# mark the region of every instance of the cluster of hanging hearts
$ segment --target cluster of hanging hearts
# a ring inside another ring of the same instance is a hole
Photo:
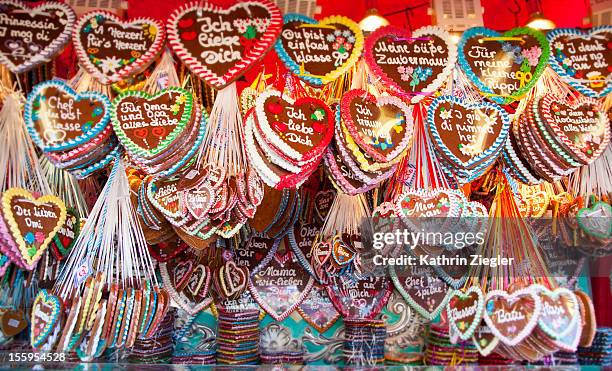
[[[164,178],[172,175],[184,169],[197,152],[203,140],[208,120],[208,114],[199,105],[195,103],[192,95],[189,91],[175,87],[169,87],[151,96],[143,91],[128,91],[116,97],[113,101],[111,112],[111,119],[114,130],[121,144],[126,150],[130,160],[147,174],[154,175],[159,178]]]
[[[329,146],[324,157],[327,172],[337,188],[350,195],[363,193],[376,187],[383,181],[393,175],[396,169],[395,164],[403,158],[412,141],[413,128],[412,117],[412,109],[398,97],[393,95],[384,95],[376,97],[362,89],[353,89],[345,93],[336,109],[336,120],[333,145]]]
[[[578,346],[590,346],[594,336],[594,309],[589,297],[582,291],[574,291],[561,287],[551,289],[540,284],[534,284],[529,286],[512,290],[493,290],[484,294],[477,285],[471,286],[466,290],[454,290],[448,298],[447,313],[452,342],[472,340],[482,355],[486,356],[494,352],[512,359],[525,359],[533,361],[540,359],[544,356],[558,351],[575,352]]]
[[[388,25],[365,37],[356,23],[340,15],[317,20],[294,14],[284,15],[270,0],[249,0],[225,8],[196,0],[176,8],[165,25],[149,17],[124,21],[105,11],[89,12],[77,19],[68,5],[50,2],[31,8],[15,0],[0,0],[2,23],[9,18],[15,39],[0,38],[0,63],[18,75],[52,59],[71,38],[82,70],[70,81],[50,80],[36,85],[27,97],[24,115],[28,135],[52,164],[82,179],[113,165],[109,178],[84,226],[59,198],[7,187],[0,197],[0,272],[11,262],[31,271],[48,248],[64,263],[55,283],[37,294],[31,314],[31,346],[40,351],[76,352],[82,360],[98,359],[107,348],[132,348],[137,341],[155,335],[172,302],[193,316],[214,302],[220,308],[261,308],[279,322],[295,311],[322,334],[341,316],[360,322],[378,317],[395,288],[411,307],[430,322],[445,309],[453,341],[472,340],[483,354],[494,352],[516,359],[536,360],[559,349],[569,351],[591,344],[596,320],[588,295],[551,284],[534,284],[481,274],[480,282],[496,282],[488,289],[468,279],[468,272],[436,265],[407,272],[391,271],[391,278],[365,276],[360,255],[365,252],[361,221],[370,217],[400,220],[394,225],[416,231],[427,218],[444,220],[439,232],[462,230],[476,234],[492,228],[483,221],[489,213],[482,203],[469,200],[458,186],[478,179],[497,163],[518,180],[529,185],[555,181],[600,158],[610,141],[610,125],[600,100],[612,90],[607,62],[596,56],[611,48],[599,40],[609,40],[612,29],[538,31],[524,27],[503,33],[479,27],[466,31],[458,45],[439,27],[425,27],[412,32]],[[235,82],[274,48],[289,73],[268,87],[264,70],[253,87],[244,89],[239,107]],[[610,231],[589,223],[589,218],[612,215],[610,205],[600,200],[576,212],[579,227],[601,240],[610,241]],[[541,93],[552,82],[569,84],[585,97],[567,100],[567,95]],[[412,254],[435,256],[459,254],[442,243],[416,248]],[[25,39],[31,20],[54,25],[45,38]],[[114,94],[110,87],[141,75],[145,84]],[[312,193],[302,187],[315,178],[321,162],[324,188]],[[219,91],[209,112],[202,103],[211,103],[198,79]],[[171,52],[190,70],[179,81]],[[147,80],[148,69],[164,48],[167,30],[169,47]],[[394,192],[370,192],[387,181],[395,186]],[[157,260],[164,288],[159,285],[152,256]],[[597,63],[567,63],[574,50],[578,59]],[[513,102],[524,97],[524,109],[514,112]],[[528,215],[544,215],[545,204]],[[498,208],[518,209],[513,202]],[[537,191],[524,197],[539,198]]]
[[[592,98],[582,97],[568,102],[552,93],[532,99],[513,127],[512,138],[506,142],[504,157],[515,177],[527,184],[536,184],[542,181],[554,182],[584,166],[590,164],[602,155],[610,140],[610,121],[603,109],[601,102]]]
[[[66,83],[58,80],[51,80],[36,85],[28,97],[24,114],[26,125],[32,139],[50,161],[58,168],[70,171],[78,178],[85,178],[94,172],[107,166],[120,150],[110,120],[111,103],[105,94],[97,92],[77,92]]]
[[[316,170],[323,155],[333,136],[333,115],[329,107],[321,100],[309,97],[303,97],[293,98],[273,89],[269,89],[257,96],[252,109],[245,116],[244,144],[250,162],[265,183],[269,186],[277,189],[296,188],[306,181],[311,174]]]

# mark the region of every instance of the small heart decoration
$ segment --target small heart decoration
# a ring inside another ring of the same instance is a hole
[[[612,39],[612,26],[606,25],[593,28],[587,31],[578,29],[564,28],[553,29],[547,33],[547,38],[550,44],[551,53],[550,60],[550,65],[558,75],[583,95],[593,98],[602,98],[612,92],[612,86],[610,64],[610,56],[611,48],[609,40]]]
[[[508,136],[510,125],[509,115],[498,105],[486,102],[478,103],[468,103],[458,97],[448,96],[440,96],[433,101],[428,110],[427,119],[428,129],[434,141],[436,146],[446,159],[461,169],[470,170],[480,165],[492,163],[498,155]]]
[[[391,95],[385,95],[377,98],[362,89],[353,89],[343,95],[340,106],[343,121],[355,142],[369,155],[378,162],[391,162],[403,153],[411,143],[413,131],[412,108],[407,105],[399,98]]]
[[[433,26],[422,27],[413,32],[393,26],[385,26],[377,29],[367,37],[364,54],[367,63],[372,73],[382,80],[382,84],[389,87],[399,94],[406,95],[412,95],[411,102],[415,103],[439,89],[449,76],[455,64],[457,56],[457,49],[448,33],[441,28]]]
[[[576,219],[581,229],[586,233],[597,238],[605,240],[612,238],[612,206],[604,202],[600,201],[593,204],[592,206],[583,208],[578,211],[576,215]]]
[[[8,337],[13,337],[17,335],[27,328],[28,322],[25,317],[24,312],[20,310],[8,310],[1,314],[0,326],[4,335]]]
[[[110,12],[95,10],[80,16],[76,23],[72,37],[79,63],[102,84],[111,84],[145,69],[160,52],[164,44],[166,32],[163,24],[154,18],[142,17],[124,21]]]
[[[458,46],[458,60],[461,68],[472,83],[482,92],[490,96],[490,99],[500,104],[509,104],[524,95],[534,86],[548,64],[550,53],[549,43],[543,33],[530,27],[516,28],[502,34],[490,29],[479,27],[474,27],[464,32]]]
[[[202,264],[198,264],[194,269],[184,291],[185,296],[192,300],[196,302],[202,300],[206,298],[208,294],[208,289],[210,284],[211,276],[209,267]]]
[[[39,348],[48,338],[56,325],[58,325],[62,311],[61,301],[58,297],[52,294],[48,293],[46,289],[41,289],[37,295],[32,306],[30,334],[30,341],[33,348]]]
[[[324,150],[331,141],[334,131],[333,116],[329,107],[321,100],[309,97],[300,98],[295,100],[287,95],[282,95],[279,91],[270,89],[259,95],[255,104],[256,120],[258,126],[269,141],[279,151],[295,161],[301,166],[305,165],[314,159],[320,158]],[[270,104],[280,105],[283,109],[280,113],[275,114],[267,110]],[[279,130],[272,127],[273,122],[280,122],[287,125],[287,130]],[[313,129],[315,122],[325,128],[323,132],[318,132]]]
[[[193,259],[187,259],[185,260],[181,260],[171,267],[170,273],[171,275],[173,285],[178,292],[182,292],[185,287],[189,281],[194,268],[195,263]]]
[[[546,334],[554,339],[562,338],[568,334],[580,319],[580,310],[578,300],[575,294],[566,288],[559,287],[551,291],[547,288],[542,286],[538,288],[538,294],[541,301],[541,311],[537,323],[539,328],[543,330]]]
[[[564,102],[552,94],[548,94],[541,99],[538,104],[539,118],[555,137],[555,141],[560,142],[572,157],[584,164],[590,164],[602,155],[610,141],[610,121],[600,102],[594,99],[583,97],[572,103]]]
[[[115,132],[121,143],[131,154],[148,159],[153,158],[166,150],[174,144],[174,140],[184,131],[187,126],[193,123],[195,109],[191,93],[181,88],[175,87],[170,87],[151,96],[143,91],[128,91],[116,97],[113,101],[111,112],[111,118]],[[163,127],[167,135],[162,137],[153,134],[152,130],[157,127]],[[143,129],[149,129],[146,133]]]
[[[65,222],[54,237],[50,245],[52,253],[57,260],[62,260],[67,255],[74,245],[80,233],[81,223],[81,219],[77,211],[73,208],[67,208],[66,218]]]
[[[214,191],[212,191],[206,182],[197,187],[183,192],[184,205],[194,218],[198,219],[202,219],[205,217],[215,201],[214,196]]]
[[[169,44],[176,54],[189,69],[210,85],[218,89],[225,87],[242,75],[259,60],[263,58],[267,52],[274,44],[282,26],[282,17],[280,9],[270,0],[250,0],[238,3],[227,8],[223,8],[207,1],[193,1],[179,7],[171,14],[167,24]]]
[[[19,257],[23,264],[23,268],[32,269],[45,252],[54,236],[64,223],[66,218],[66,208],[62,200],[52,195],[47,195],[36,198],[29,191],[19,188],[10,188],[2,194],[2,215],[7,226],[8,230],[18,249]]]
[[[297,310],[305,321],[319,331],[319,333],[323,333],[329,329],[340,317],[340,313],[336,309],[330,299],[324,287],[316,283],[314,283],[307,297],[304,300],[297,308]]]
[[[483,357],[485,357],[492,353],[496,348],[499,343],[499,339],[495,336],[489,327],[487,327],[485,323],[478,326],[472,336],[472,340],[478,351]]]
[[[97,92],[87,92],[77,93],[64,82],[57,80],[50,80],[36,85],[28,96],[25,106],[24,117],[29,134],[37,145],[45,152],[69,150],[85,144],[101,134],[109,122],[110,118],[110,102],[106,96]]]
[[[278,40],[275,45],[275,49],[281,60],[293,74],[308,83],[317,86],[324,85],[344,74],[356,63],[363,49],[364,38],[359,25],[347,17],[339,16],[326,17],[318,21],[300,14],[286,14],[283,18],[284,24]]]
[[[304,269],[291,250],[287,250],[282,255],[277,252],[269,262],[267,266],[263,268],[256,274],[252,276],[249,285],[249,290],[256,301],[269,315],[277,321],[281,321],[288,317],[304,300],[309,294],[313,284],[314,280]]]
[[[447,305],[447,316],[449,325],[456,334],[463,340],[468,340],[472,335],[480,323],[483,315],[484,296],[479,286],[471,286],[466,290],[455,290],[452,292]]]
[[[314,205],[315,211],[321,222],[325,220],[330,209],[334,199],[335,199],[336,193],[333,189],[329,189],[327,190],[320,190],[315,194],[314,199]]]
[[[437,317],[440,312],[446,305],[450,297],[451,290],[446,283],[437,277],[432,267],[424,266],[416,266],[412,265],[401,271],[399,276],[394,266],[390,266],[390,275],[395,287],[400,294],[413,309],[426,320],[431,321]]]
[[[50,61],[69,41],[74,28],[76,17],[74,12],[70,6],[60,2],[48,1],[34,7],[28,6],[25,2],[13,0],[1,0],[0,5],[0,13],[4,14],[0,22],[0,28],[5,30],[0,38],[0,63],[7,67],[12,73],[19,74],[28,71],[41,64]]]
[[[501,342],[508,346],[515,346],[525,339],[531,332],[538,323],[538,319],[541,312],[541,301],[533,286],[515,291],[510,294],[502,290],[495,290],[488,292],[485,298],[485,310],[483,316],[484,320],[495,336],[499,338]]]
[[[390,280],[385,277],[365,277],[361,279],[347,275],[330,276],[329,282],[326,286],[327,292],[334,305],[340,314],[345,318],[373,319],[382,311],[393,291],[393,286]]]

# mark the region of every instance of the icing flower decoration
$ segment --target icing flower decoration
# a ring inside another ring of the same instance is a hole
[[[564,45],[563,43],[558,41],[558,42],[555,43],[554,46],[556,50],[562,50],[564,49]]]
[[[412,75],[412,79],[410,82],[410,86],[411,86],[413,91],[414,91],[416,86],[421,82],[425,81],[427,78],[433,74],[433,70],[429,67],[425,68],[419,66],[413,71]]]
[[[144,24],[142,25],[144,36],[149,38],[149,40],[154,41],[157,34],[157,29],[154,25]]]
[[[187,98],[183,93],[176,98],[175,103],[181,105],[181,104],[185,104],[187,100]]]
[[[446,110],[443,106],[441,109],[440,117],[445,120],[447,120],[451,118],[452,114],[452,110]]]
[[[180,109],[180,104],[176,103],[170,107],[170,109],[174,115],[177,115],[179,113]]]
[[[502,45],[502,49],[506,54],[511,55],[514,61],[514,63],[518,64],[522,64],[524,57],[521,53],[521,47],[517,45],[515,46],[510,43],[503,43]]]
[[[28,244],[33,244],[35,241],[35,237],[34,233],[30,232],[27,232],[24,237],[25,242]]]
[[[44,243],[45,237],[44,233],[40,232],[36,232],[35,235],[35,241],[39,243],[40,244],[42,244],[43,241]]]
[[[109,56],[104,59],[100,59],[99,64],[104,74],[106,74],[109,72],[115,72],[117,68],[119,68],[122,64],[122,60],[118,58],[115,56]]]
[[[326,114],[324,110],[322,109],[316,109],[311,115],[311,119],[318,121],[321,121],[325,119]]]
[[[397,69],[398,73],[400,73],[400,78],[404,81],[409,81],[411,77],[411,75],[414,71],[414,68],[410,66],[398,66]]]
[[[529,49],[528,49],[522,51],[522,55],[527,59],[530,66],[535,67],[538,65],[539,59],[542,53],[542,49],[538,46],[534,46]]]
[[[103,110],[102,107],[97,107],[93,110],[92,115],[92,117],[96,117],[101,115],[103,114]]]

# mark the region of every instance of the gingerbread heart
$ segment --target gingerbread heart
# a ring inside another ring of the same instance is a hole
[[[32,306],[30,334],[30,341],[33,348],[38,348],[47,340],[56,325],[58,325],[62,311],[60,299],[55,295],[48,293],[46,289],[42,289],[38,293]]]
[[[284,24],[275,47],[276,51],[280,58],[290,71],[301,79],[315,86],[323,85],[333,81],[348,71],[356,62],[361,55],[364,39],[359,25],[348,18],[341,16],[333,16],[324,18],[318,21],[300,14],[287,14],[283,16]]]
[[[326,288],[329,296],[337,310],[341,313],[344,318],[373,319],[379,314],[386,304],[393,291],[393,286],[390,280],[385,277],[369,277],[359,278],[347,275],[342,275],[338,276],[331,276],[330,281]]]
[[[184,295],[191,300],[195,302],[201,301],[205,299],[208,294],[208,290],[211,278],[210,269],[209,267],[202,264],[198,264],[193,270],[189,280],[185,289],[184,290]]]
[[[428,26],[420,28],[413,32],[393,26],[386,26],[377,29],[368,36],[364,53],[365,59],[373,74],[382,80],[382,84],[389,87],[399,94],[412,96],[411,100],[414,104],[440,88],[449,76],[455,64],[457,55],[457,48],[446,31],[438,27]]]
[[[593,204],[592,206],[583,208],[578,211],[576,218],[578,224],[583,231],[590,235],[603,240],[607,240],[612,238],[612,206],[604,202],[600,201]]]
[[[168,149],[187,126],[193,122],[195,110],[191,93],[181,88],[175,87],[169,87],[152,96],[142,91],[129,91],[118,96],[114,99],[111,111],[111,117],[115,133],[125,148],[131,153],[149,159]]]
[[[414,310],[428,321],[432,321],[446,305],[450,296],[450,287],[443,281],[437,277],[432,267],[426,266],[419,266],[411,265],[400,271],[399,276],[394,266],[390,266],[390,274],[395,287],[401,295]]]
[[[260,94],[256,101],[256,121],[261,132],[266,136],[272,146],[296,162],[299,166],[303,166],[315,159],[319,158],[333,137],[334,130],[333,117],[330,109],[323,101],[310,97],[300,98],[295,100],[276,90],[271,89]]]
[[[462,340],[468,340],[472,335],[480,323],[482,318],[484,300],[484,296],[479,286],[471,286],[466,290],[456,290],[452,292],[447,305],[447,315],[449,326]]]
[[[44,151],[62,151],[72,149],[88,142],[96,137],[106,128],[110,118],[110,102],[105,95],[97,92],[87,92],[77,93],[64,82],[57,80],[52,80],[36,85],[28,97],[25,107],[24,117],[29,134],[37,145]]]
[[[288,317],[304,300],[308,295],[314,282],[314,280],[303,268],[291,250],[286,250],[285,254],[276,253],[265,268],[262,268],[258,273],[251,277],[249,284],[249,290],[256,301],[269,315],[277,321],[281,321]]]
[[[95,10],[80,16],[76,24],[72,38],[79,62],[86,70],[102,84],[111,84],[143,70],[152,62],[162,49],[165,38],[165,29],[163,24],[154,18],[142,17],[124,21],[108,11]]]
[[[548,63],[550,53],[549,44],[542,32],[531,28],[516,28],[502,34],[490,29],[479,27],[474,27],[464,32],[458,46],[458,59],[460,66],[474,85],[492,100],[501,104],[509,104],[524,95],[534,86],[546,67]]]
[[[430,191],[408,189],[395,201],[395,211],[405,225],[412,231],[419,231],[426,227],[426,230],[446,230],[453,219],[461,216],[461,200],[454,191],[449,189],[440,188],[429,190]]]
[[[429,132],[437,148],[446,159],[461,169],[468,170],[494,162],[507,138],[510,127],[510,119],[506,112],[498,105],[486,102],[478,103],[468,103],[459,98],[451,96],[440,96],[433,101],[428,110],[427,120]]]
[[[327,293],[324,287],[315,283],[312,287],[309,294],[300,305],[297,310],[305,321],[319,331],[319,333],[323,333],[329,329],[340,317],[340,313],[336,310]]]
[[[472,340],[478,351],[481,355],[485,357],[492,353],[495,349],[499,343],[499,339],[494,335],[490,329],[487,325],[483,323],[477,327],[473,335],[472,336]]]
[[[320,190],[315,194],[314,199],[314,207],[316,214],[319,219],[321,223],[325,220],[335,198],[336,193],[332,188],[327,190]]]
[[[583,97],[572,103],[564,102],[554,95],[548,94],[540,100],[537,108],[539,112],[538,119],[542,121],[555,137],[555,141],[560,142],[573,158],[585,164],[589,164],[601,156],[610,141],[610,121],[600,102],[594,99]]]
[[[413,133],[412,108],[407,105],[400,99],[394,96],[388,95],[381,96],[377,98],[362,89],[353,89],[344,94],[341,101],[341,111],[343,122],[354,140],[365,152],[378,162],[390,162],[405,152],[411,142]]]
[[[578,300],[575,294],[566,288],[561,287],[551,290],[543,286],[538,286],[538,292],[541,302],[541,312],[537,322],[539,328],[543,330],[546,334],[554,339],[562,338],[568,334],[580,319],[580,310]]]
[[[485,309],[483,317],[488,326],[496,337],[498,337],[503,344],[510,346],[517,345],[527,337],[538,323],[538,319],[541,312],[541,300],[534,290],[533,286],[518,290],[510,294],[502,290],[495,290],[488,292],[485,298]]]
[[[199,77],[217,89],[223,88],[241,76],[268,52],[274,43],[282,27],[282,18],[280,9],[270,0],[249,0],[238,3],[227,8],[223,8],[206,1],[195,1],[182,5],[171,14],[167,24],[169,44],[184,64]]]
[[[54,237],[50,247],[52,253],[57,260],[62,260],[67,255],[74,245],[80,232],[81,224],[81,220],[76,210],[72,208],[67,208],[67,214],[65,222]]]
[[[612,72],[610,68],[612,64],[612,47],[609,42],[612,37],[612,26],[607,25],[594,28],[588,31],[577,29],[565,28],[553,29],[546,34],[551,50],[550,65],[558,75],[583,95],[594,98],[602,98],[612,92],[612,80],[610,79]]]
[[[74,12],[69,5],[51,0],[32,8],[22,1],[14,0],[1,0],[0,5],[0,29],[4,30],[0,39],[0,63],[7,67],[11,72],[18,74],[25,72],[43,63],[47,62],[58,53],[70,39],[73,30],[76,17]]]
[[[20,333],[28,326],[28,322],[25,317],[23,310],[8,310],[1,314],[0,323],[0,327],[4,335],[8,337],[14,337]]]
[[[11,237],[17,248],[19,256],[24,268],[31,270],[45,252],[54,236],[64,223],[66,218],[66,208],[62,200],[52,195],[47,195],[37,198],[25,189],[17,188],[10,188],[2,194],[2,215]]]

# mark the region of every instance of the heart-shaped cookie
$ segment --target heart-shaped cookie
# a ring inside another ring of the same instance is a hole
[[[37,145],[44,151],[62,151],[72,149],[90,141],[97,136],[106,128],[110,118],[110,102],[105,95],[97,92],[87,92],[77,93],[63,81],[51,80],[36,85],[29,95],[25,106],[24,117],[29,134]]]
[[[445,230],[452,219],[461,216],[461,200],[454,191],[449,189],[440,188],[427,191],[421,190],[408,189],[395,201],[395,211],[405,225],[412,231],[420,231],[423,227],[434,228],[429,230]]]
[[[428,129],[437,148],[445,158],[460,169],[471,170],[480,165],[492,163],[501,149],[507,138],[510,127],[510,119],[506,112],[498,105],[486,102],[478,103],[468,103],[459,98],[451,96],[440,96],[431,103],[427,114]]]
[[[612,238],[612,206],[604,202],[600,201],[593,204],[592,206],[583,208],[577,212],[576,219],[581,229],[588,234],[600,239],[605,240]]]
[[[19,188],[10,188],[2,194],[2,215],[12,239],[17,247],[20,260],[24,268],[31,270],[42,256],[46,250],[54,236],[64,223],[66,218],[66,208],[62,200],[51,194],[36,198],[29,191]]]
[[[52,253],[57,260],[62,260],[67,255],[74,245],[80,232],[81,224],[81,219],[76,210],[72,208],[67,208],[66,219],[64,224],[58,231],[50,245],[50,249]]]
[[[0,319],[0,328],[5,336],[10,337],[14,337],[20,333],[28,326],[28,322],[25,317],[23,310],[8,310],[1,314]]]
[[[247,287],[249,280],[249,272],[247,267],[238,267],[234,261],[228,260],[219,268],[214,277],[217,291],[223,299],[234,299],[240,297]]]
[[[321,223],[325,221],[326,217],[336,196],[336,192],[332,189],[326,190],[320,190],[315,194],[314,199],[314,208],[315,212]]]
[[[472,336],[472,340],[478,351],[481,355],[485,357],[492,353],[495,349],[499,343],[499,339],[494,335],[489,327],[483,322],[481,325],[477,327],[473,335]]]
[[[587,31],[579,29],[564,28],[554,29],[548,32],[546,36],[550,44],[551,53],[550,60],[550,65],[557,74],[583,95],[594,98],[602,98],[612,92],[611,68],[612,64],[612,47],[609,42],[612,37],[612,26],[607,25],[596,27]]]
[[[143,70],[151,63],[161,50],[164,44],[165,36],[165,29],[163,24],[154,18],[143,17],[124,21],[108,11],[95,10],[80,16],[76,23],[72,37],[79,62],[86,70],[102,84],[111,84]]]
[[[312,287],[309,294],[300,305],[297,310],[305,321],[319,331],[319,333],[323,333],[329,329],[340,317],[340,314],[336,309],[330,299],[324,287],[315,283]]]
[[[256,101],[255,114],[258,127],[273,147],[281,153],[296,161],[299,166],[305,165],[314,159],[318,159],[332,139],[334,131],[333,116],[329,107],[319,99],[308,97],[293,99],[276,90],[271,89],[260,94]]]
[[[30,334],[30,341],[33,348],[38,348],[45,342],[50,335],[56,325],[58,325],[62,311],[60,299],[56,296],[47,292],[47,290],[43,289],[38,292],[32,307]]]
[[[572,103],[565,103],[555,95],[549,94],[541,99],[538,104],[539,118],[551,132],[557,142],[574,158],[584,164],[589,164],[601,156],[610,141],[610,121],[600,102],[594,99],[583,97]]]
[[[456,290],[452,292],[447,305],[447,316],[449,325],[456,334],[463,340],[468,340],[472,335],[481,322],[483,310],[484,296],[479,286],[471,286],[466,290]]]
[[[400,99],[391,95],[385,95],[377,98],[362,89],[353,89],[343,95],[340,106],[343,122],[354,140],[362,149],[376,161],[381,162],[390,162],[402,154],[411,143],[413,131],[412,108],[407,105]]]
[[[377,29],[367,37],[364,55],[367,63],[372,73],[382,80],[382,84],[403,95],[412,95],[411,101],[415,103],[437,90],[446,80],[450,74],[455,64],[457,55],[457,48],[446,31],[438,27],[428,26],[420,28],[413,32],[393,26],[386,26]]]
[[[574,293],[566,288],[559,287],[553,290],[550,290],[543,286],[538,286],[538,294],[541,301],[541,312],[537,321],[538,327],[548,335],[554,339],[559,339],[567,335],[580,319],[580,315],[578,299]]]
[[[280,9],[270,0],[250,0],[240,2],[228,8],[223,8],[206,1],[195,1],[182,5],[171,14],[167,24],[169,44],[180,59],[189,69],[209,84],[218,89],[222,88],[234,81],[264,56],[273,45],[282,27],[282,17]]]
[[[269,262],[267,266],[261,269],[258,273],[251,277],[249,284],[249,289],[253,297],[261,307],[273,318],[277,321],[281,321],[288,317],[304,300],[308,295],[314,282],[314,280],[304,269],[291,250],[285,250],[285,253],[281,254],[277,252]]]
[[[549,44],[542,32],[531,28],[516,28],[502,34],[496,31],[481,27],[474,27],[464,32],[458,46],[458,59],[460,66],[466,75],[479,90],[496,102],[502,104],[508,104],[518,99],[526,93],[534,86],[546,67],[548,63],[550,53]]]
[[[364,39],[359,25],[348,18],[341,16],[335,16],[327,17],[318,21],[300,14],[286,14],[283,18],[284,24],[276,45],[275,49],[280,58],[290,71],[301,79],[312,85],[319,86],[331,82],[348,71],[354,65],[362,52]]]
[[[40,64],[48,61],[58,53],[69,40],[73,30],[76,17],[74,12],[70,6],[61,2],[47,1],[35,7],[31,7],[21,1],[15,0],[1,0],[0,5],[0,29],[4,30],[0,39],[0,63],[7,67],[12,72],[18,74],[25,72]]]
[[[451,290],[446,283],[437,277],[432,267],[426,266],[418,266],[412,265],[400,270],[398,274],[394,266],[390,266],[390,274],[395,287],[401,295],[414,310],[428,321],[435,319],[448,302]]]
[[[330,282],[326,286],[328,294],[334,305],[344,318],[373,319],[379,314],[386,304],[393,291],[393,286],[390,280],[386,277],[366,277],[359,279],[356,277],[348,275],[330,276]]]
[[[511,294],[502,290],[495,290],[488,292],[485,298],[485,310],[483,316],[484,320],[495,336],[499,338],[502,343],[509,346],[515,346],[525,339],[531,332],[538,323],[538,319],[541,312],[541,300],[532,286],[526,288],[515,291]]]
[[[174,141],[194,119],[194,111],[193,98],[190,92],[178,87],[169,87],[152,96],[142,91],[129,91],[118,96],[113,100],[111,115],[114,130],[124,147],[131,153],[149,159],[168,149]]]

